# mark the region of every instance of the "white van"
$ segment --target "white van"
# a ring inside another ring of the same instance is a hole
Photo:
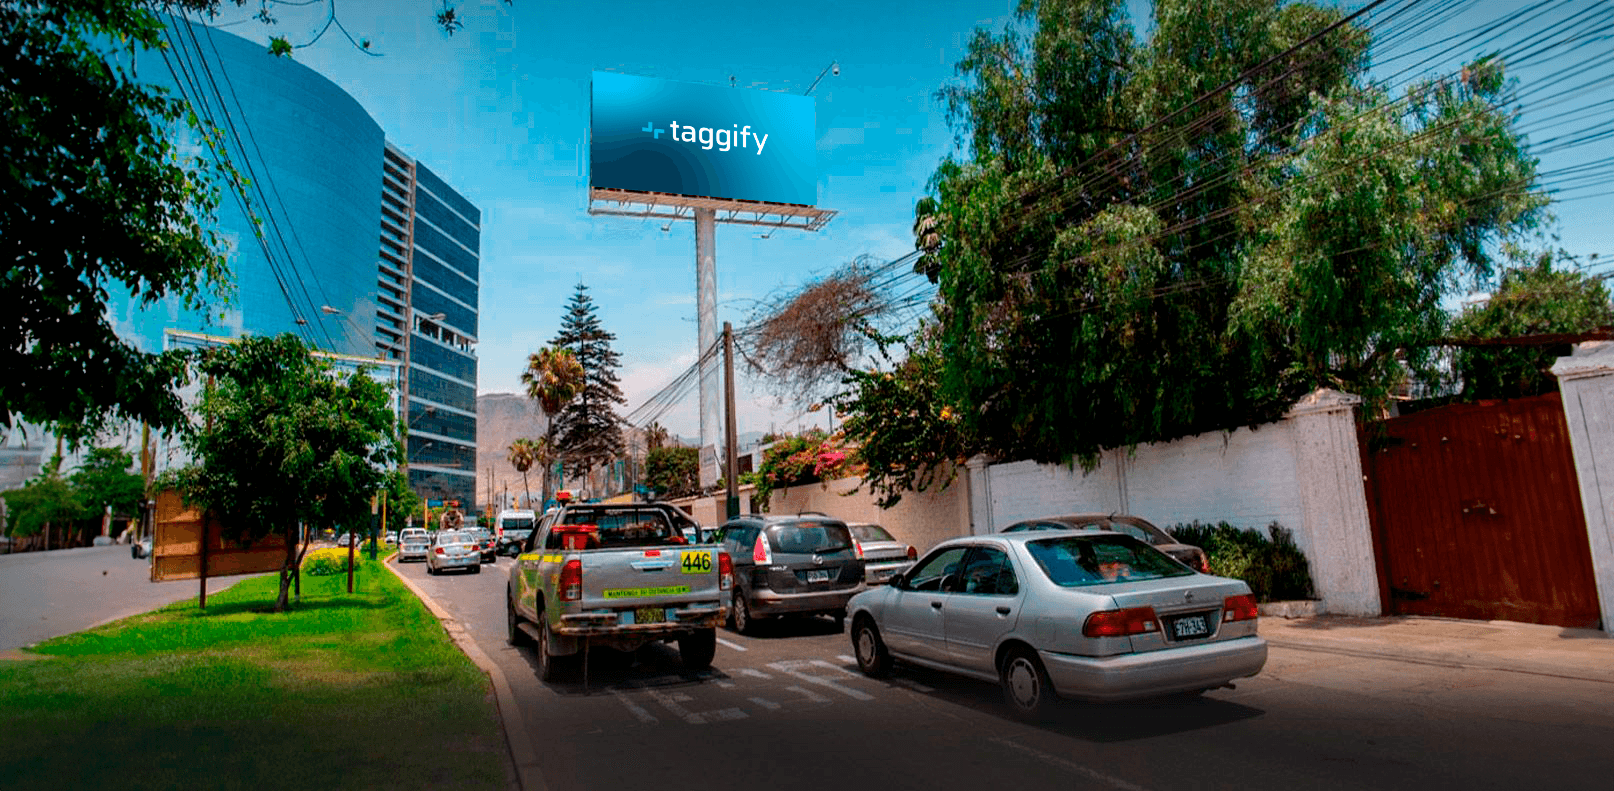
[[[499,513],[495,521],[494,531],[500,554],[514,555],[519,553],[519,547],[523,544],[534,529],[537,519],[536,513],[531,510],[504,510]]]

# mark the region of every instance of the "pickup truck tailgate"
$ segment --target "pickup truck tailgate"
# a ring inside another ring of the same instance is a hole
[[[616,613],[620,624],[640,624],[678,621],[681,613],[692,610],[707,611],[720,607],[721,601],[718,567],[719,544],[635,549],[584,550],[577,553],[582,562],[582,610],[596,612],[607,609]]]

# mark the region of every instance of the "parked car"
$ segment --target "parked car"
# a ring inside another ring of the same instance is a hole
[[[431,550],[427,557],[427,574],[439,574],[446,570],[455,569],[467,570],[471,573],[479,573],[481,568],[481,555],[479,545],[467,531],[444,530],[438,532],[433,536]]]
[[[384,538],[384,543],[389,546],[397,545],[398,541],[398,531],[388,531]]]
[[[399,551],[397,557],[400,562],[416,559],[423,561],[427,560],[431,547],[431,541],[430,534],[424,528],[406,528],[399,533]]]
[[[474,528],[463,531],[478,545],[481,563],[488,563],[495,562],[497,558],[497,546],[495,538],[492,532],[484,528]]]
[[[717,538],[732,558],[736,579],[729,624],[740,633],[752,633],[760,619],[786,614],[830,616],[844,629],[846,603],[865,588],[864,561],[846,523],[820,514],[740,516],[726,523]]]
[[[887,676],[895,659],[1000,684],[1012,713],[1026,720],[1041,719],[1057,697],[1103,702],[1202,692],[1260,672],[1267,658],[1267,644],[1257,633],[1257,604],[1245,582],[1199,573],[1129,535],[1098,530],[1026,531],[945,540],[887,585],[859,594],[848,604],[853,648],[861,672],[873,677]]]
[[[1209,573],[1208,557],[1201,548],[1179,542],[1166,531],[1138,517],[1118,514],[1075,514],[1023,520],[1004,528],[999,532],[1008,533],[1028,531],[1076,529],[1099,530],[1109,530],[1129,535],[1146,543],[1201,573]]]
[[[134,559],[143,559],[150,556],[152,547],[152,537],[147,536],[142,538],[137,542],[131,545],[131,554]]]
[[[910,567],[918,556],[916,548],[896,539],[880,525],[871,523],[849,522],[848,526],[862,551],[865,563],[865,579],[868,585],[884,584],[892,576]]]

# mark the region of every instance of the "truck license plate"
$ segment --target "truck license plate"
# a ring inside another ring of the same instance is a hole
[[[660,607],[641,607],[634,610],[635,623],[639,624],[662,623],[666,621],[666,616],[665,609]]]
[[[807,573],[807,582],[812,583],[830,582],[830,572],[827,570],[809,570]]]
[[[1207,620],[1202,614],[1178,618],[1173,624],[1173,633],[1176,638],[1189,638],[1206,636],[1209,632]]]

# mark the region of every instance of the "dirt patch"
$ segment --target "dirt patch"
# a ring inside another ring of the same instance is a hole
[[[13,661],[40,660],[53,658],[47,655],[29,653],[14,649],[0,652],[0,661]]]

